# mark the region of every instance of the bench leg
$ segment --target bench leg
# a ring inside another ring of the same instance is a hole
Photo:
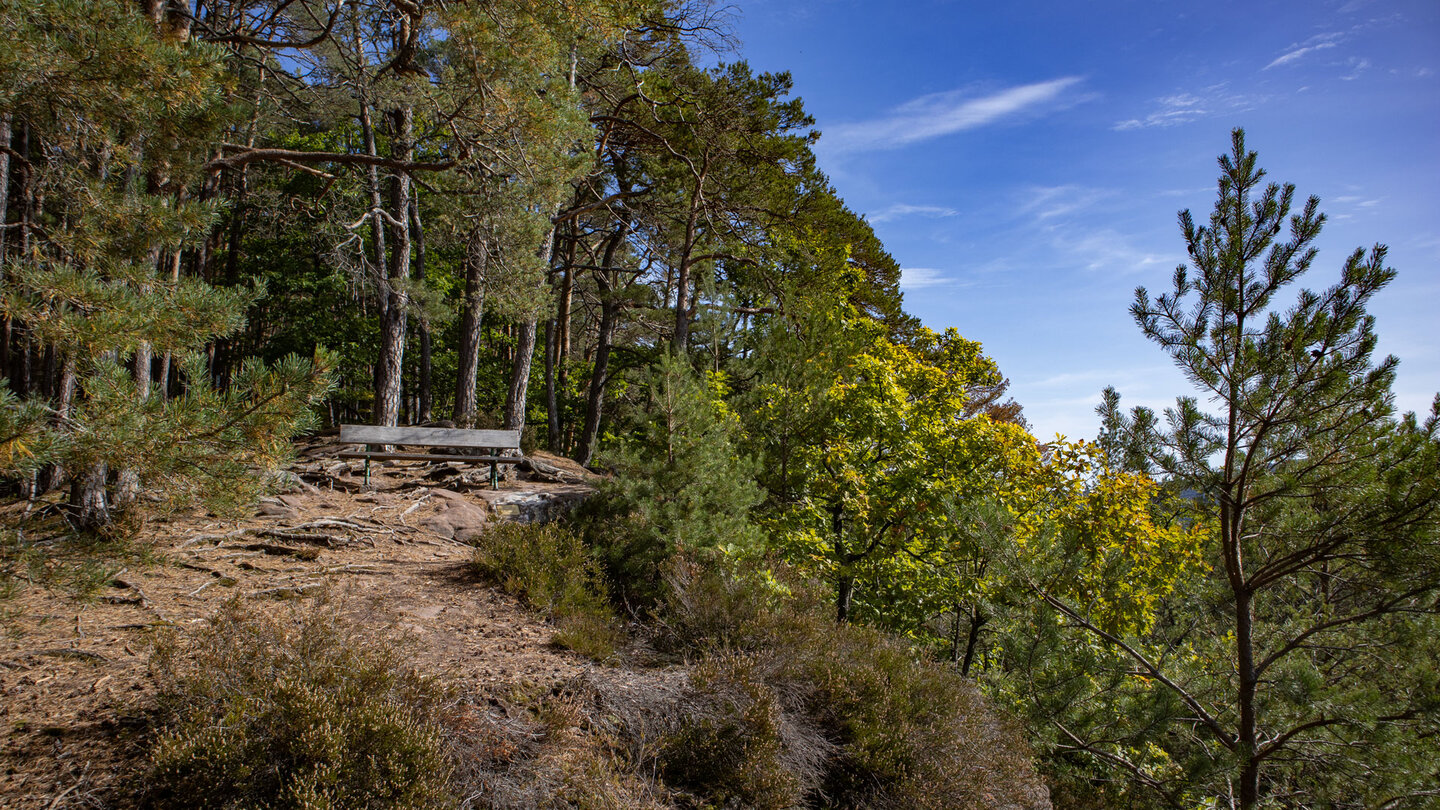
[[[365,460],[364,477],[364,486],[368,488],[370,481],[370,469],[371,459],[367,456]]]
[[[491,462],[490,467],[490,482],[492,490],[498,490],[499,479],[498,464],[494,462]]]

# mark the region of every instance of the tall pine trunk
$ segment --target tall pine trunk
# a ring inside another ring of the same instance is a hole
[[[690,294],[692,265],[697,236],[703,185],[705,175],[703,171],[696,179],[696,185],[692,193],[681,256],[677,270],[676,285],[675,322],[672,339],[672,352],[678,356],[684,356],[688,349],[690,320],[693,312],[693,305]]]
[[[546,320],[545,337],[545,373],[547,428],[547,447],[551,452],[560,453],[560,428],[555,373],[556,369],[557,335],[557,325],[555,317]]]
[[[410,273],[410,232],[409,228],[410,178],[404,170],[397,170],[391,177],[390,219],[390,258],[385,289],[386,305],[382,316],[381,341],[375,393],[374,423],[383,426],[395,426],[399,420],[401,387],[408,309],[408,297],[406,286]],[[413,112],[406,104],[391,113],[394,134],[392,156],[407,163],[413,161]]]
[[[503,420],[503,428],[507,430],[522,430],[525,424],[525,414],[528,386],[537,333],[537,318],[532,318],[518,327],[516,348],[513,358]]]
[[[417,421],[424,424],[433,420],[433,384],[432,337],[428,317],[421,311],[418,328],[420,356],[418,386]],[[423,284],[426,276],[426,258],[425,235],[420,215],[417,192],[412,198],[410,206],[412,237],[415,247],[415,269],[414,276],[418,284]]]
[[[596,275],[601,308],[601,317],[597,339],[593,371],[587,395],[584,426],[575,458],[583,465],[591,465],[596,450],[603,411],[604,394],[609,378],[608,367],[620,306],[614,292],[619,273],[612,269],[616,252],[628,232],[629,222],[623,221],[607,241],[601,264],[602,268]]]
[[[488,248],[479,237],[474,237],[468,246],[465,258],[465,291],[461,319],[453,418],[458,426],[472,427],[477,415],[476,384],[483,318]]]
[[[55,384],[52,395],[53,414],[51,418],[54,424],[62,424],[69,418],[77,384],[76,361],[73,351],[57,347],[57,371]],[[41,472],[39,483],[41,491],[48,491],[60,485],[67,473],[59,464],[49,464]]]
[[[522,430],[525,424],[525,414],[529,381],[537,333],[538,318],[532,315],[526,322],[521,324],[517,332],[517,345],[513,359],[505,407],[503,427],[507,430]],[[553,246],[556,230],[552,226],[541,247],[542,264],[548,268],[553,255]]]

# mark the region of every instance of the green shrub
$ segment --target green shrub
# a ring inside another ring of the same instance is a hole
[[[608,657],[623,640],[623,634],[609,605],[607,586],[597,565],[578,536],[557,524],[527,524],[503,523],[494,526],[476,540],[471,566],[476,573],[546,614],[559,625],[554,642],[596,659]]]
[[[705,692],[728,680],[730,709],[700,723],[686,722],[670,749],[703,748],[704,754],[667,764],[667,775],[673,773],[717,800],[738,796],[737,785],[754,784],[751,804],[790,777],[794,805],[825,799],[830,805],[928,808],[1047,807],[1046,791],[1035,775],[1029,752],[1013,725],[983,698],[974,684],[949,668],[921,657],[910,644],[868,627],[835,623],[825,600],[811,587],[763,572],[692,568],[676,567],[663,620],[671,646],[704,656],[693,677],[703,705]],[[815,789],[806,788],[812,753],[824,754]],[[828,747],[807,742],[804,728],[818,729]],[[784,742],[778,751],[771,745],[777,733]]]
[[[152,741],[143,793],[146,806],[157,808],[193,808],[199,798],[209,807],[314,810],[325,808],[436,808],[453,805],[445,789],[450,769],[437,720],[447,695],[435,682],[406,667],[405,645],[346,619],[327,597],[317,601],[260,611],[232,599],[188,645],[172,637],[157,646],[151,665],[158,687],[160,729]]]
[[[783,732],[787,721],[777,695],[765,681],[755,659],[743,655],[721,654],[705,659],[690,674],[691,691],[683,707],[684,714],[678,730],[667,738],[659,759],[668,784],[694,791],[720,804],[759,808],[782,808],[795,806],[803,795],[802,780],[806,775],[793,767]]]
[[[696,375],[686,360],[664,353],[645,377],[645,400],[602,451],[602,460],[615,473],[601,485],[601,493],[577,514],[577,522],[628,605],[650,608],[663,597],[662,575],[672,554],[719,550],[734,554],[753,552],[761,543],[760,532],[750,518],[750,511],[761,502],[762,492],[755,483],[756,463],[736,450],[742,426],[725,399],[729,391],[723,374]]]

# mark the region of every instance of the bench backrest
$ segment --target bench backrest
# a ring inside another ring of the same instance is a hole
[[[388,445],[402,445],[461,448],[518,449],[520,445],[520,430],[476,430],[449,428],[402,427],[389,427],[362,425],[341,425],[340,441],[347,444]]]

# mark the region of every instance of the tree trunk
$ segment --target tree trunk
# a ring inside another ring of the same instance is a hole
[[[547,448],[554,453],[561,453],[560,442],[560,428],[555,373],[557,346],[557,322],[555,318],[546,320],[545,339],[545,374],[547,426]]]
[[[168,400],[170,395],[169,388],[173,352],[167,347],[161,358],[158,376],[159,388],[159,394],[162,400]],[[173,286],[179,283],[181,269],[182,251],[178,249],[172,253],[170,268],[170,281]]]
[[[419,318],[420,363],[419,368],[417,412],[419,423],[427,423],[433,420],[432,353],[432,339],[428,317],[422,312]],[[426,272],[426,256],[425,237],[419,209],[418,193],[412,197],[410,205],[411,224],[415,249],[415,269],[414,276],[418,284],[423,284]]]
[[[562,393],[569,390],[568,384],[569,360],[572,346],[571,327],[575,273],[573,268],[575,263],[576,239],[572,238],[568,241],[565,266],[562,270],[560,295],[557,303],[556,326],[557,330],[555,356],[556,369],[555,374],[557,391]],[[568,446],[572,428],[562,414],[556,414],[559,436],[557,447]]]
[[[12,387],[17,396],[24,398],[31,393],[32,377],[31,373],[33,348],[31,337],[23,324],[17,324],[17,352],[14,362],[15,368],[12,379]]]
[[[614,293],[619,274],[612,270],[617,250],[628,232],[629,223],[623,221],[607,241],[601,263],[603,269],[595,274],[601,307],[601,319],[596,344],[593,371],[588,391],[584,426],[576,459],[584,466],[592,463],[598,440],[605,388],[608,382],[608,365],[620,305]]]
[[[1236,594],[1236,636],[1239,721],[1236,750],[1240,768],[1240,805],[1243,810],[1252,810],[1259,805],[1259,777],[1260,763],[1256,759],[1258,738],[1256,696],[1258,684],[1255,669],[1253,635],[1253,607],[1251,594],[1245,590]]]
[[[81,475],[72,480],[70,502],[75,526],[85,530],[92,530],[100,528],[110,523],[111,517],[107,499],[106,484],[108,469],[104,462],[97,462]]]
[[[476,385],[485,293],[485,279],[488,251],[482,242],[477,238],[472,240],[466,252],[465,263],[465,289],[461,320],[453,418],[458,426],[472,427],[476,417]]]
[[[597,444],[603,407],[604,392],[608,381],[608,366],[616,323],[617,304],[608,293],[609,284],[603,284],[601,291],[601,318],[595,352],[593,372],[588,390],[584,424],[575,459],[584,467],[592,463]]]
[[[837,575],[837,589],[836,612],[837,622],[842,623],[848,622],[851,610],[854,586],[854,575],[849,570],[849,565],[856,561],[857,557],[848,552],[844,539],[844,506],[838,502],[830,506],[832,549],[839,567]]]
[[[68,419],[74,398],[77,380],[75,356],[72,352],[57,348],[59,356],[57,378],[52,397],[53,408],[54,412],[52,418],[54,423],[61,423]],[[48,491],[60,485],[65,475],[65,470],[57,464],[49,464],[42,472],[40,479],[41,491]]]
[[[70,504],[73,524],[83,530],[92,530],[100,528],[112,522],[107,490],[108,466],[105,461],[97,461],[87,469],[76,473],[71,482]],[[116,361],[115,351],[104,351],[96,358],[102,363]]]
[[[151,345],[145,341],[140,341],[135,349],[133,377],[136,388],[135,399],[137,408],[142,408],[149,399],[153,357]],[[127,468],[118,473],[115,491],[114,506],[122,510],[130,506],[138,499],[140,489],[139,472],[133,468]]]
[[[537,332],[537,316],[531,316],[527,321],[519,326],[506,400],[503,427],[507,430],[522,430],[525,424],[525,414],[529,380]],[[552,226],[540,248],[542,264],[548,268],[553,256],[553,244],[557,230]]]
[[[529,379],[537,332],[537,320],[533,318],[520,325],[517,335],[517,342],[513,359],[504,414],[503,428],[507,430],[522,430],[525,424],[525,412]]]
[[[971,608],[969,630],[964,657],[961,667],[961,674],[968,677],[974,658],[978,643],[979,634],[988,620],[976,606]]]
[[[697,236],[702,192],[705,174],[702,170],[696,181],[696,185],[692,193],[683,246],[676,279],[675,323],[672,340],[672,353],[683,357],[688,348],[689,324],[693,307],[690,295],[692,258]]]
[[[849,574],[841,574],[838,578],[837,587],[836,618],[838,623],[845,623],[849,621],[854,585],[854,576]]]
[[[409,229],[410,179],[407,173],[398,170],[391,177],[391,208],[393,221],[389,222],[392,240],[385,295],[386,305],[381,317],[382,325],[373,421],[376,425],[394,426],[398,423],[408,309],[408,297],[405,283],[410,275],[410,236]],[[413,115],[410,106],[402,106],[391,113],[394,130],[392,157],[407,162],[413,161]]]
[[[6,256],[5,250],[8,233],[8,228],[4,227],[8,222],[8,213],[10,169],[10,157],[8,151],[11,147],[12,119],[11,113],[0,114],[0,263]],[[0,358],[0,367],[3,367],[4,360]]]

